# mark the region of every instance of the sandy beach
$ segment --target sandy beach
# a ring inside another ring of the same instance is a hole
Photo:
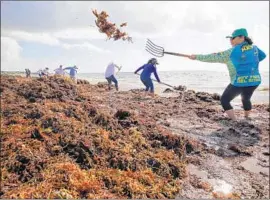
[[[138,89],[127,91],[109,91],[105,83],[93,84],[81,79],[76,85],[68,79],[54,77],[44,78],[26,78],[18,76],[1,76],[1,194],[1,198],[90,198],[97,198],[101,199],[110,198],[160,198],[201,198],[240,198],[265,199],[269,198],[269,104],[254,104],[251,116],[252,120],[244,120],[241,108],[236,109],[236,115],[240,120],[234,123],[224,116],[219,100],[220,95],[190,90],[169,90],[154,98],[144,96],[144,92]]]

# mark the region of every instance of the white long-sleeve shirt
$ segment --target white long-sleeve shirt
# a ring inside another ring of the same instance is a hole
[[[105,73],[105,78],[107,78],[111,76],[112,75],[114,75],[115,71],[115,67],[119,68],[117,67],[119,66],[115,65],[112,61],[107,67]]]

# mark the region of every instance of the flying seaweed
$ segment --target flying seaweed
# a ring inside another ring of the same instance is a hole
[[[122,32],[119,28],[118,29],[115,23],[113,23],[109,22],[108,19],[109,15],[104,11],[101,11],[99,14],[96,9],[94,10],[92,10],[92,12],[95,16],[97,18],[95,21],[96,26],[99,28],[99,32],[104,33],[107,35],[107,39],[110,40],[110,39],[114,39],[114,41],[121,39],[124,41],[126,41],[126,40],[133,43],[132,39],[126,32]],[[123,23],[119,26],[122,27],[127,26],[127,22]]]

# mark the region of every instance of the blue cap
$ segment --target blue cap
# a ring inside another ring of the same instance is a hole
[[[234,30],[234,31],[231,36],[226,36],[226,38],[232,38],[240,36],[243,36],[248,37],[248,33],[246,29],[245,28],[242,28],[238,29]]]

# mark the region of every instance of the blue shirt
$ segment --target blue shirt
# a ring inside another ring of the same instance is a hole
[[[64,70],[70,70],[70,76],[75,76],[77,72],[77,70],[73,67],[66,67],[68,68],[64,68]]]
[[[152,73],[154,73],[155,77],[158,82],[160,82],[160,80],[157,73],[156,68],[153,64],[149,63],[147,64],[146,64],[137,69],[135,72],[136,73],[141,70],[143,69],[143,70],[140,76],[142,80],[148,79],[150,78]]]
[[[255,45],[250,45],[246,42],[237,45],[227,50],[222,52],[204,55],[196,55],[196,59],[203,62],[216,63],[222,63],[226,64],[229,71],[230,78],[231,80],[231,84],[235,86],[239,87],[258,86],[261,82],[261,77],[259,71],[259,63],[266,58],[266,54]]]
[[[247,42],[245,42],[235,46],[231,53],[230,58],[235,68],[236,72],[236,77],[233,84],[235,86],[243,87],[250,86],[256,86],[260,84],[261,82],[261,77],[259,71],[259,62],[263,60],[266,56],[264,52],[262,51],[256,46],[249,45]]]

